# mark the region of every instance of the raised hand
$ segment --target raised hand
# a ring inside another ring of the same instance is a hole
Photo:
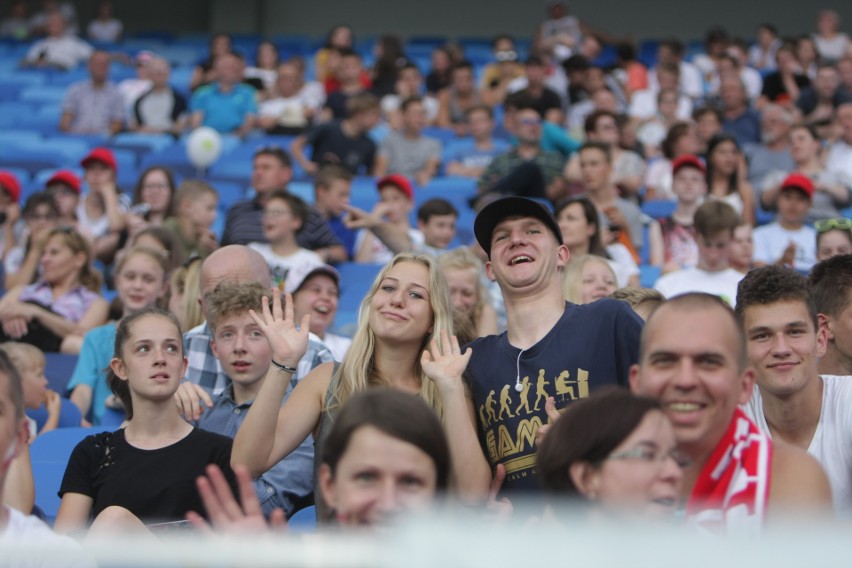
[[[302,319],[300,328],[295,327],[292,294],[286,294],[284,307],[282,308],[280,289],[271,288],[273,300],[271,311],[269,304],[268,297],[263,297],[262,304],[262,318],[254,310],[250,310],[249,314],[267,338],[272,350],[273,360],[278,364],[295,368],[307,349],[308,343],[310,315],[306,314]]]
[[[548,432],[552,427],[556,420],[560,417],[560,413],[556,408],[554,397],[547,397],[545,404],[545,411],[548,417],[548,422],[539,427],[535,436],[535,442],[537,446],[540,446]]]
[[[449,337],[446,331],[442,330],[440,334],[440,338],[433,336],[428,349],[424,350],[421,357],[421,365],[425,374],[434,381],[440,390],[456,388],[462,386],[462,375],[467,366],[472,354],[472,349],[468,349],[463,355],[456,336]]]
[[[209,523],[196,512],[189,512],[186,517],[197,529],[208,534],[215,531],[229,535],[250,535],[254,536],[268,532],[270,528],[286,528],[284,513],[281,509],[276,509],[270,517],[269,524],[265,519],[248,470],[243,466],[235,466],[234,471],[236,477],[242,505],[238,503],[220,468],[212,463],[206,469],[207,475],[199,477],[196,481],[198,489],[209,519]]]

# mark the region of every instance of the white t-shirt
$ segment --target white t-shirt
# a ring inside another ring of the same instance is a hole
[[[326,333],[322,340],[331,352],[334,357],[334,360],[339,362],[343,360],[343,358],[352,342],[351,338],[336,334]]]
[[[816,45],[817,51],[822,58],[834,61],[843,58],[846,54],[849,44],[849,37],[843,32],[837,34],[831,39],[826,39],[817,34],[812,35]]]
[[[26,515],[15,509],[4,506],[9,516],[8,523],[4,531],[0,532],[0,550],[5,545],[15,545],[32,544],[41,554],[35,549],[24,558],[15,558],[12,563],[6,556],[0,560],[0,564],[17,568],[56,567],[94,567],[96,563],[85,555],[78,543],[69,537],[56,534],[42,520],[30,515]]]
[[[34,43],[27,54],[25,60],[30,63],[35,63],[41,59],[46,63],[66,69],[75,67],[89,58],[94,50],[92,46],[74,36],[67,35],[59,38],[48,37]]]
[[[852,519],[852,377],[846,376],[822,375],[823,383],[823,394],[820,418],[807,451],[821,463],[827,474],[832,491],[835,511],[839,518]],[[750,402],[742,408],[762,431],[771,436],[765,417],[763,404],[759,389],[755,386],[753,395]]]
[[[753,234],[754,248],[753,258],[755,262],[771,264],[780,259],[785,249],[791,241],[796,243],[796,252],[794,264],[794,269],[802,271],[809,271],[816,262],[816,234],[813,228],[806,225],[797,230],[788,230],[781,227],[779,223],[775,222],[755,229]]]
[[[727,302],[731,307],[735,306],[738,283],[745,275],[731,268],[715,272],[710,272],[696,267],[675,271],[660,277],[654,285],[654,288],[661,292],[667,299],[682,293],[695,292],[702,292],[718,296]]]
[[[84,235],[89,235],[93,238],[98,238],[105,235],[109,232],[109,221],[105,212],[101,217],[94,219],[87,216],[85,204],[85,196],[81,196],[76,211],[78,222],[78,228]],[[118,208],[121,213],[126,213],[130,206],[131,197],[124,192],[118,191]]]
[[[704,94],[704,89],[703,78],[701,72],[694,64],[684,61],[679,62],[680,78],[679,86],[681,91],[688,96],[695,100],[701,98]],[[655,67],[649,71],[648,80],[649,87],[656,93],[659,89],[659,85],[657,80]]]
[[[121,21],[117,19],[111,19],[104,21],[97,19],[89,23],[87,30],[87,35],[90,40],[102,42],[114,42],[119,41],[123,32],[123,25]]]
[[[372,238],[372,248],[370,256],[366,262],[384,264],[390,261],[394,255],[378,237]],[[408,235],[412,243],[414,250],[420,250],[425,242],[425,238],[422,232],[414,228],[408,228]],[[356,236],[356,241],[354,247],[355,252],[360,251],[368,230],[366,229],[361,229]]]
[[[272,285],[277,287],[286,280],[288,272],[295,270],[305,274],[317,266],[323,264],[322,258],[316,253],[308,249],[300,248],[297,252],[287,256],[281,256],[273,252],[271,244],[265,243],[254,242],[248,244],[248,247],[260,253],[269,266],[272,276]]]
[[[628,113],[631,117],[643,120],[652,119],[657,113],[658,109],[657,100],[658,93],[656,90],[646,89],[635,92],[631,100]],[[680,94],[679,97],[676,115],[679,120],[690,120],[692,114],[693,106],[692,100],[686,94]]]
[[[617,285],[619,288],[628,286],[630,276],[641,274],[639,268],[629,250],[622,243],[616,243],[605,247],[611,258],[607,260],[616,275]]]
[[[827,157],[826,166],[827,171],[841,174],[852,180],[852,147],[841,140],[832,144]]]

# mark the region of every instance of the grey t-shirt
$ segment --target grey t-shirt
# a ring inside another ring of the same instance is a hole
[[[388,173],[397,173],[413,179],[416,173],[424,168],[429,160],[433,158],[440,159],[442,151],[441,143],[436,139],[421,136],[415,139],[410,139],[397,132],[391,132],[381,141],[378,154],[388,160]]]

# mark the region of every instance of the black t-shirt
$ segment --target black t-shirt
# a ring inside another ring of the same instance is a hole
[[[327,95],[325,103],[325,107],[331,110],[333,119],[340,120],[347,118],[347,114],[346,104],[350,95],[345,94],[340,89]]]
[[[782,80],[780,73],[776,72],[765,77],[761,94],[773,102],[777,101],[783,95],[789,96]],[[797,73],[794,78],[796,84],[800,90],[810,86],[810,81],[808,77]]]
[[[334,163],[342,165],[355,175],[362,174],[368,174],[372,171],[376,150],[376,146],[372,139],[364,133],[356,138],[349,138],[344,132],[339,122],[330,122],[317,127],[307,134],[307,142],[312,145],[312,161],[322,165]]]
[[[232,440],[228,437],[195,428],[183,439],[169,446],[153,450],[143,450],[130,445],[125,438],[125,430],[87,436],[74,449],[69,460],[59,492],[60,498],[66,493],[78,493],[93,498],[92,518],[111,505],[124,507],[147,524],[161,522],[184,520],[186,513],[191,510],[203,515],[205,511],[196,487],[196,481],[208,464],[216,464],[221,468],[233,490],[236,485],[230,462]]]
[[[643,323],[627,303],[610,299],[602,299],[589,304],[579,305],[567,303],[563,315],[550,332],[537,343],[523,352],[509,343],[507,333],[480,338],[472,342],[473,354],[465,373],[472,392],[480,439],[491,467],[503,462],[507,475],[502,487],[504,491],[537,490],[539,486],[535,473],[535,436],[538,428],[547,422],[545,404],[547,397],[554,396],[557,409],[565,408],[572,400],[587,398],[594,390],[607,385],[628,386],[630,367],[639,359],[639,341]],[[523,388],[520,393],[515,390],[517,373]]]

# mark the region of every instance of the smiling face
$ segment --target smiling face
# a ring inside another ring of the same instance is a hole
[[[582,269],[580,293],[581,291],[581,303],[586,304],[611,295],[617,288],[616,278],[612,269],[605,260],[594,257],[585,263]]]
[[[305,314],[310,314],[311,318],[310,325],[310,331],[321,338],[325,336],[327,329],[332,325],[338,305],[339,295],[339,289],[337,284],[331,276],[322,273],[318,273],[304,281],[297,291],[293,295],[295,321],[300,321]]]
[[[679,493],[683,474],[681,468],[672,456],[677,444],[671,423],[661,411],[653,410],[646,414],[634,431],[611,453],[612,458],[604,461],[594,474],[591,484],[595,489],[598,501],[603,505],[621,512],[626,511],[652,517],[670,517],[678,503]]]
[[[489,278],[497,281],[503,290],[507,287],[513,289],[555,284],[561,288],[560,268],[564,267],[570,257],[567,246],[559,244],[555,237],[543,222],[533,217],[510,217],[497,224],[491,236],[491,251],[490,258],[486,265],[486,272]]]
[[[171,400],[178,387],[185,372],[187,363],[183,355],[183,341],[179,330],[173,322],[164,316],[152,314],[145,314],[131,323],[128,336],[122,345],[121,358],[112,358],[110,365],[113,371],[119,379],[128,382],[135,408],[141,400],[171,404]]]
[[[427,508],[435,498],[437,483],[437,473],[435,464],[430,456],[415,445],[391,436],[372,426],[362,426],[352,434],[345,452],[339,461],[333,474],[327,464],[322,465],[319,472],[319,485],[326,502],[333,508],[340,524],[355,526],[359,525],[366,526],[386,524],[400,514]]]
[[[741,332],[733,316],[725,311],[724,306],[711,304],[706,299],[707,305],[662,304],[651,316],[643,332],[640,363],[631,369],[630,384],[635,393],[659,399],[673,426],[679,449],[688,455],[700,465],[710,454],[726,431],[738,404],[744,404],[750,399],[753,383],[752,370],[741,370],[739,362]]]
[[[756,373],[756,380],[761,389],[779,397],[789,396],[803,389],[819,375],[817,366],[818,358],[825,354],[827,341],[824,329],[817,330],[804,302],[789,300],[771,304],[747,306],[744,311],[743,325],[746,332],[749,360]]]
[[[406,341],[422,342],[432,329],[433,321],[433,312],[430,302],[428,269],[424,265],[417,262],[399,262],[388,270],[371,300],[369,322],[373,333],[379,338],[401,342]]]
[[[248,312],[227,316],[217,323],[211,344],[213,352],[221,364],[224,372],[232,381],[244,387],[250,387],[265,376],[269,368],[271,357],[271,349],[269,343],[264,334],[248,313]]]
[[[444,269],[444,275],[448,284],[450,291],[453,307],[468,315],[473,315],[476,306],[479,299],[478,293],[479,289],[479,274],[474,268],[467,269]]]
[[[116,276],[116,287],[126,315],[156,304],[157,300],[164,294],[166,287],[164,271],[159,263],[145,253],[138,252],[125,259],[121,269]]]
[[[589,242],[595,230],[595,226],[587,221],[582,203],[571,203],[560,211],[558,215],[557,220],[565,245],[570,248],[581,246]]]

